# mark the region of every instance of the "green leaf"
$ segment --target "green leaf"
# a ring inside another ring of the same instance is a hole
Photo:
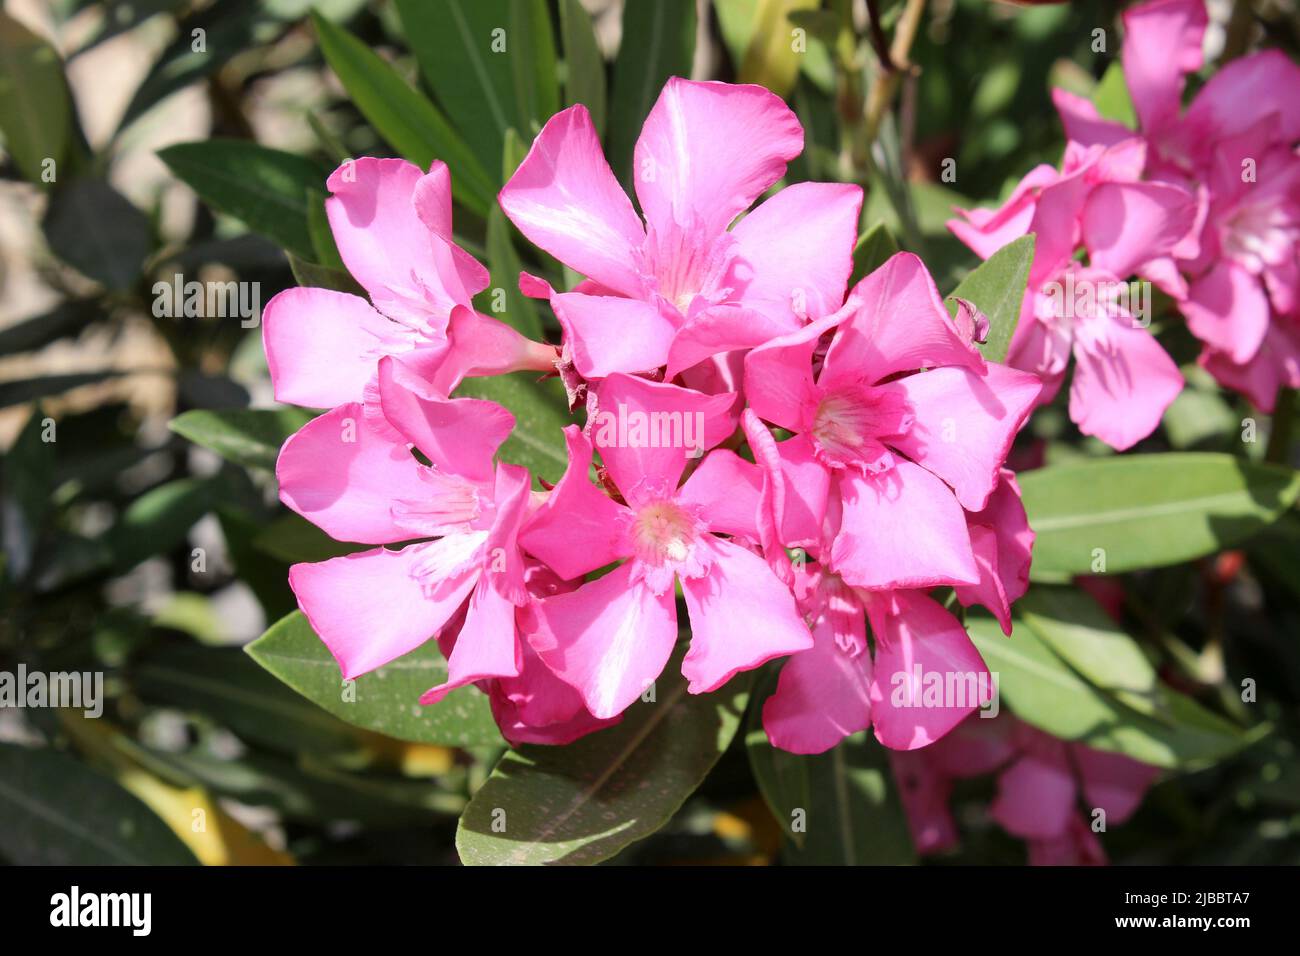
[[[508,29],[511,0],[443,0],[434,4],[423,0],[397,0],[396,4],[408,42],[417,59],[425,81],[484,169],[494,170],[502,152],[506,130],[518,123],[520,114],[516,102],[512,62],[523,52],[515,47],[528,44],[527,36]]]
[[[986,360],[1004,363],[1018,321],[1034,253],[1035,238],[1032,234],[1018,238],[1000,249],[970,273],[946,299],[951,314],[956,315],[956,298],[972,302],[987,318],[990,326],[987,340],[980,348]]]
[[[53,486],[55,471],[55,441],[45,441],[44,414],[37,404],[7,453],[0,460],[0,512],[5,517],[0,526],[6,574],[15,580],[23,578],[30,567],[39,536],[52,506],[50,494]]]
[[[1199,769],[1235,752],[1269,731],[1266,724],[1246,732],[1201,707],[1194,701],[1158,683],[1153,693],[1153,708],[1163,716],[1159,720],[1125,706],[1115,696],[1089,682],[1062,659],[1023,620],[1017,620],[1011,637],[1005,637],[993,619],[978,613],[967,617],[968,632],[991,672],[996,675],[1000,701],[1010,707],[1019,718],[1056,737],[1081,742],[1098,749],[1121,753],[1141,762],[1167,768]]]
[[[313,262],[318,265],[345,272],[346,268],[338,251],[325,209],[325,195],[318,190],[309,187],[305,198],[307,213],[307,221],[309,236],[314,253]]]
[[[152,234],[148,218],[122,195],[102,180],[78,179],[59,187],[52,195],[41,226],[52,253],[85,275],[116,291],[129,289],[140,277],[143,261],[151,250]]]
[[[10,863],[25,866],[194,865],[198,862],[182,841],[145,804],[108,777],[69,756],[46,749],[31,749],[0,743],[0,854]]]
[[[732,740],[740,724],[748,694],[750,674],[742,674],[711,694],[689,695],[679,672],[681,655],[676,653],[656,684],[656,701],[638,700],[626,710],[620,723],[562,747],[526,745],[506,753],[462,815],[455,840],[462,862],[468,865],[537,864],[597,864],[662,827],[701,783]]]
[[[215,479],[184,478],[171,481],[153,488],[133,500],[107,534],[107,541],[114,563],[123,567],[129,567],[153,555],[166,553],[183,542],[190,528],[216,506],[218,486]]]
[[[402,740],[456,747],[499,746],[503,743],[494,721],[487,696],[475,687],[456,689],[437,705],[420,706],[420,695],[447,680],[447,663],[432,639],[418,649],[356,680],[346,696],[339,665],[300,611],[295,611],[272,626],[266,633],[246,648],[247,653],[268,672],[320,707],[348,723]]]
[[[864,277],[878,268],[899,251],[898,245],[889,229],[883,222],[879,222],[861,235],[858,239],[853,252],[853,270],[848,285],[851,289]]]
[[[72,117],[71,100],[60,59],[52,46],[4,12],[0,10],[0,131],[3,135],[5,148],[22,174],[31,182],[43,183],[44,164],[47,159],[54,160],[56,176],[72,137]]]
[[[758,0],[752,32],[739,68],[738,82],[762,84],[783,98],[793,89],[805,53],[794,50],[792,26],[789,19],[790,14],[799,10],[811,10],[820,5],[820,0]]]
[[[916,863],[916,856],[885,749],[866,732],[854,734],[826,753],[815,755],[794,754],[772,747],[762,726],[760,706],[751,705],[745,740],[746,751],[759,789],[784,834],[792,841],[786,855],[788,862],[807,865],[896,865]]]
[[[86,385],[94,384],[123,376],[124,372],[115,368],[92,372],[60,374],[0,382],[0,408],[22,403],[35,399],[58,394]]]
[[[1092,100],[1102,118],[1118,121],[1130,129],[1137,129],[1137,116],[1127,87],[1121,61],[1116,60],[1109,65],[1093,92]]]
[[[495,185],[473,153],[436,106],[415,90],[386,62],[353,35],[318,15],[312,14],[323,55],[359,110],[375,128],[402,156],[426,170],[434,159],[445,161],[451,173],[453,196],[466,207],[483,216],[495,202]],[[445,54],[457,45],[443,33],[439,49]],[[492,154],[492,163],[501,154],[499,146]],[[443,4],[426,4],[429,9]]]
[[[262,553],[288,564],[303,562],[318,562],[368,549],[372,546],[339,542],[310,522],[293,512],[288,512],[275,519],[263,528],[252,540],[252,546]]]
[[[1075,589],[1042,585],[1030,589],[1016,605],[1018,613],[1039,638],[1062,659],[1093,685],[1112,694],[1133,709],[1149,714],[1155,714],[1158,680],[1156,671],[1135,640],[1118,628],[1090,595]]]
[[[287,255],[291,271],[297,284],[303,287],[320,288],[360,295],[365,295],[364,290],[349,273],[343,270],[310,262],[290,252]]]
[[[518,127],[532,136],[559,108],[559,92],[557,58],[551,21],[545,0],[510,0],[509,14],[510,36],[517,41],[522,37],[523,41],[511,57]]]
[[[561,31],[566,67],[565,106],[581,103],[587,108],[598,136],[603,136],[606,117],[606,86],[605,63],[597,42],[590,16],[579,0],[560,0]]]
[[[1185,562],[1235,545],[1268,525],[1295,503],[1300,490],[1300,475],[1292,470],[1215,453],[1163,453],[1119,456],[1070,463],[1022,473],[1019,478],[1029,522],[1036,533],[1031,577],[1036,580],[1058,580],[1072,574],[1115,573]]]
[[[243,222],[249,229],[270,238],[298,256],[311,260],[315,255],[308,224],[307,194],[309,189],[320,192],[327,174],[313,162],[299,156],[246,141],[217,139],[172,145],[157,154],[176,176],[188,184],[210,206]]]
[[[188,713],[204,715],[248,741],[263,744],[286,753],[307,752],[338,756],[356,753],[363,745],[364,732],[335,718],[273,677],[237,648],[212,648],[190,643],[170,643],[156,648],[135,664],[129,676],[136,691],[145,701],[168,704]]]
[[[108,314],[96,298],[63,301],[49,311],[33,317],[19,321],[0,330],[0,355],[8,355],[37,349],[64,336],[74,335],[93,322],[106,318]]]
[[[281,447],[286,439],[314,417],[312,413],[298,408],[281,407],[272,409],[193,410],[182,414],[169,423],[170,429],[191,441],[217,452],[222,457],[241,465],[273,471]]]
[[[488,264],[491,272],[491,286],[480,295],[486,300],[480,309],[505,322],[527,337],[536,341],[543,340],[542,322],[532,299],[525,296],[519,291],[518,282],[522,265],[512,241],[515,229],[498,206],[494,206],[488,215],[486,240]],[[492,307],[498,296],[498,288],[504,293],[505,312],[497,312]]]
[[[631,183],[633,147],[648,114],[666,81],[673,75],[689,76],[694,52],[696,25],[696,5],[693,0],[661,0],[651,3],[628,3],[623,6],[622,40],[614,68],[610,105],[608,154],[612,168],[626,186]]]
[[[456,395],[487,399],[503,405],[515,415],[516,425],[511,435],[501,447],[500,457],[505,461],[529,468],[535,479],[541,477],[553,483],[558,481],[567,466],[567,451],[562,430],[569,423],[560,404],[536,380],[536,373],[520,372],[507,375],[465,379],[456,391]]]

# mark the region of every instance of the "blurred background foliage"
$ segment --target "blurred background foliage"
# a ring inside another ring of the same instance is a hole
[[[846,0],[262,0],[7,0],[0,10],[0,422],[2,527],[0,669],[104,671],[108,701],[100,720],[67,711],[0,709],[0,859],[7,862],[440,863],[494,858],[481,836],[483,808],[528,785],[568,798],[604,767],[613,736],[513,767],[480,696],[463,690],[435,715],[413,705],[443,665],[429,649],[357,684],[364,706],[339,707],[337,672],[293,607],[287,565],[349,551],[277,504],[272,469],[280,442],[312,414],[273,403],[258,328],[236,314],[159,314],[157,282],[256,283],[259,305],[292,284],[352,289],[323,218],[324,176],[344,158],[372,154],[446,160],[456,183],[456,234],[506,292],[505,320],[558,342],[555,318],[514,286],[521,267],[568,287],[575,277],[520,241],[493,197],[549,114],[576,101],[590,108],[616,172],[627,182],[633,141],[668,75],[762,82],[788,98],[807,129],[807,149],[786,178],[856,180],[868,188],[860,268],[900,245],[923,255],[946,293],[977,263],[943,228],[952,206],[996,201],[1035,163],[1058,163],[1063,140],[1048,90],[1064,85],[1118,118],[1130,110],[1117,69],[1119,2],[1017,5],[979,0],[932,0],[895,72],[879,70],[863,3]],[[1037,643],[1037,667],[1059,675],[1048,702],[1015,687],[1015,659],[989,659],[1016,714],[1062,736],[1094,709],[1121,731],[1108,744],[1167,768],[1134,819],[1103,838],[1115,862],[1300,862],[1300,526],[1293,479],[1248,470],[1254,458],[1294,464],[1286,433],[1195,370],[1196,345],[1177,323],[1161,323],[1161,339],[1183,364],[1190,386],[1140,452],[1208,451],[1206,478],[1238,498],[1240,526],[1162,557],[1173,528],[1120,529],[1156,553],[1139,570],[1086,583],[1101,605],[1059,585],[1081,569],[1036,567],[1043,596],[1016,638]],[[886,755],[859,735],[825,758],[790,758],[768,748],[754,719],[772,674],[764,672],[702,702],[665,687],[679,735],[651,726],[636,761],[610,768],[616,782],[669,773],[677,787],[659,803],[622,805],[619,788],[597,789],[594,813],[613,807],[650,839],[605,841],[582,810],[571,858],[636,863],[913,862]],[[506,456],[553,480],[563,469],[563,392],[556,384],[509,377],[466,386],[513,408],[522,425]],[[1211,58],[1263,43],[1296,53],[1300,37],[1290,0],[1217,5]],[[936,863],[1021,863],[1026,851],[987,820],[991,778],[962,784],[953,799],[963,847]],[[1017,451],[1017,467],[1103,462],[1110,450],[1077,434],[1059,403],[1037,414]],[[805,801],[845,825],[790,840],[783,800],[793,782]],[[1097,673],[1079,635],[1119,646],[1129,672]],[[887,42],[907,32],[910,3],[884,0],[876,5]],[[1070,488],[1038,492],[1058,512],[1093,483],[1085,469]],[[503,27],[510,55],[485,59],[476,40]],[[1242,679],[1259,680],[1258,703],[1241,703]],[[1243,419],[1259,422],[1260,442],[1243,442]]]

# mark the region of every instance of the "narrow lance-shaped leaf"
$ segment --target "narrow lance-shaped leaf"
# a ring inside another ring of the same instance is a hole
[[[598,135],[604,135],[606,114],[606,87],[605,64],[596,39],[590,16],[579,0],[561,0],[560,9],[562,38],[566,70],[565,91],[565,106],[581,103],[586,106]]]
[[[500,746],[503,742],[494,722],[487,696],[473,686],[455,690],[436,705],[420,706],[419,695],[447,680],[447,664],[434,641],[354,681],[344,682],[337,662],[299,610],[280,620],[245,651],[268,672],[315,704],[347,723],[401,740],[455,747]]]
[[[1030,524],[1037,534],[1031,577],[1050,582],[1073,574],[1114,573],[1181,563],[1234,546],[1271,523],[1294,504],[1300,492],[1300,472],[1216,453],[1164,453],[1120,456],[1049,467],[1022,473],[1019,479]]]
[[[483,216],[495,201],[495,186],[482,164],[434,104],[415,90],[386,62],[353,35],[318,15],[314,15],[313,20],[324,56],[357,107],[378,132],[405,158],[426,170],[434,159],[445,161],[451,173],[453,196],[464,206]],[[498,147],[493,157],[501,155]]]
[[[32,866],[66,865],[85,866],[114,865],[192,865],[197,862],[192,853],[146,805],[109,778],[70,756],[45,749],[31,749],[0,743],[0,854],[10,863]]]
[[[240,220],[252,230],[273,239],[292,253],[309,260],[315,255],[308,223],[308,190],[320,193],[328,172],[313,162],[297,155],[239,140],[216,140],[175,144],[157,153],[176,176],[188,184],[209,205]]]
[[[169,423],[169,428],[189,440],[215,451],[223,457],[238,464],[273,471],[280,448],[286,439],[314,417],[309,411],[289,407],[270,409],[193,410],[182,414]]]
[[[873,227],[861,235],[856,242],[853,253],[853,269],[849,283],[850,289],[865,276],[871,273],[899,251],[897,242],[885,223],[876,223]]]
[[[885,749],[865,731],[847,737],[829,752],[816,755],[794,754],[772,747],[762,726],[761,709],[756,699],[750,710],[745,738],[746,749],[759,790],[790,844],[784,854],[788,862],[807,865],[894,865],[915,863],[916,856]],[[775,681],[767,681],[768,688],[775,689]]]
[[[54,191],[41,226],[52,252],[82,273],[110,289],[119,291],[128,289],[139,279],[145,257],[149,254],[153,242],[148,218],[128,200],[103,180],[77,179]]]
[[[807,53],[806,36],[798,40],[789,18],[791,13],[801,10],[810,10],[819,6],[819,0],[758,0],[753,29],[740,65],[738,82],[762,84],[784,98],[793,87],[798,76],[801,62]]]
[[[1035,239],[1032,234],[1017,239],[1000,249],[968,275],[949,296],[946,301],[951,314],[956,315],[957,299],[963,299],[974,304],[989,320],[988,337],[979,348],[988,361],[1004,362],[1019,318],[1034,254]]]
[[[1017,717],[1056,737],[1081,742],[1098,749],[1124,754],[1136,760],[1161,767],[1196,769],[1234,753],[1267,732],[1267,725],[1246,732],[1164,685],[1157,684],[1150,699],[1160,717],[1150,717],[1127,706],[1106,690],[1093,685],[1057,655],[1023,619],[1017,619],[1011,638],[1005,637],[993,619],[979,613],[968,616],[968,632],[990,670],[996,675],[999,705],[1008,706]]]
[[[460,820],[455,842],[463,864],[597,864],[662,827],[692,794],[729,745],[740,724],[748,696],[750,674],[740,674],[721,689],[710,694],[690,695],[679,673],[681,655],[676,654],[656,683],[654,701],[640,700],[627,709],[620,723],[562,747],[526,746],[508,752],[470,802]]]
[[[3,135],[5,148],[22,174],[31,182],[48,184],[50,172],[57,176],[72,137],[72,118],[71,101],[61,62],[53,47],[14,18],[0,10],[0,131]]]
[[[693,0],[660,0],[650,3],[628,3],[623,6],[622,40],[615,64],[608,122],[608,154],[613,170],[626,185],[631,183],[633,148],[646,117],[665,83],[672,75],[689,76],[694,51],[696,26],[696,5]]]

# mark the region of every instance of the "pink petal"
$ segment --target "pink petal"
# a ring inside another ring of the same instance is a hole
[[[849,469],[841,473],[839,484],[844,503],[841,527],[832,548],[833,567],[852,585],[870,589],[916,588],[952,584],[975,584],[979,579],[963,511],[948,486],[917,464],[900,460],[889,473],[867,478]]]
[[[648,222],[661,232],[673,223],[711,235],[720,233],[786,172],[786,164],[803,150],[803,131],[796,117],[779,97],[761,86],[691,81],[670,77],[647,118],[634,150],[634,180],[638,199]]]
[[[1300,138],[1300,102],[1293,94],[1300,85],[1300,68],[1279,50],[1264,50],[1223,64],[1198,92],[1187,112],[1185,122],[1196,134],[1216,139],[1241,132],[1269,114],[1277,114],[1280,138],[1290,144]]]
[[[1190,283],[1188,297],[1180,306],[1192,332],[1209,346],[1225,353],[1235,363],[1242,364],[1250,360],[1259,349],[1269,325],[1271,307],[1259,279],[1227,259],[1219,259],[1210,271]]]
[[[626,528],[631,516],[627,508],[615,502],[593,485],[589,477],[592,455],[591,445],[578,427],[571,425],[564,429],[569,461],[564,475],[552,490],[545,504],[529,518],[520,537],[522,546],[555,570],[562,578],[576,578],[630,554],[626,536]]]
[[[1036,376],[991,362],[982,376],[963,368],[941,368],[908,376],[880,388],[901,393],[915,414],[914,425],[901,437],[887,442],[910,458],[947,482],[964,508],[975,511],[983,508],[999,479],[999,471],[1015,437],[1039,396],[1041,384]]]
[[[734,432],[737,423],[733,413],[737,396],[733,393],[709,396],[689,389],[618,373],[607,377],[590,395],[588,429],[610,475],[627,502],[634,508],[648,496],[663,496],[674,492],[689,457],[718,444]]]
[[[939,740],[991,697],[994,689],[987,668],[960,623],[936,601],[918,592],[901,591],[873,596],[866,606],[877,648],[871,690],[875,734],[882,744],[892,749],[914,750]]]
[[[350,294],[315,288],[291,288],[278,293],[264,306],[262,333],[276,401],[313,408],[327,408],[362,399],[366,386],[373,376],[378,356],[387,352],[404,351],[412,337],[403,328],[374,310],[365,299]]]
[[[1124,14],[1125,39],[1122,51],[1124,74],[1142,129],[1150,135],[1174,122],[1180,113],[1185,74],[1199,70],[1202,62],[1202,41],[1208,20],[1203,0],[1159,0],[1129,8]]]
[[[1107,825],[1122,823],[1135,812],[1147,790],[1159,775],[1159,768],[1139,762],[1120,754],[1098,750],[1076,743],[1071,749],[1073,758],[1083,781],[1084,797],[1089,807],[1106,811]]]
[[[677,496],[678,503],[695,506],[709,531],[743,537],[755,542],[758,537],[757,518],[762,481],[761,469],[727,449],[716,449],[709,453],[681,488]]]
[[[379,364],[379,389],[383,413],[388,422],[423,453],[438,471],[483,483],[493,480],[493,455],[513,429],[515,421],[510,412],[493,402],[468,398],[448,399],[408,370],[395,358],[384,358]]]
[[[459,609],[479,577],[477,567],[465,567],[428,592],[415,571],[427,545],[414,545],[397,552],[381,548],[313,564],[297,564],[290,567],[289,582],[306,617],[340,665],[344,679],[352,679],[402,656],[429,640]]]
[[[1001,473],[1001,480],[982,511],[968,515],[973,549],[980,572],[980,582],[975,587],[959,586],[955,588],[958,600],[966,607],[979,603],[989,609],[997,618],[1005,634],[1011,635],[1010,605],[1024,594],[1028,587],[1034,533],[1030,528],[1013,473],[1004,468]]]
[[[869,727],[871,718],[869,688],[872,673],[871,660],[866,644],[864,608],[843,584],[832,584],[819,594],[810,622],[813,648],[792,655],[783,665],[775,693],[765,702],[762,712],[763,725],[773,746],[791,752],[805,754],[822,753],[838,744],[844,737]]]
[[[853,254],[862,202],[862,188],[850,184],[805,182],[792,185],[771,196],[740,221],[731,233],[737,239],[735,268],[740,285],[735,294],[743,303],[787,324],[785,331],[795,331],[807,318],[817,318],[834,312],[842,305],[853,266]]]
[[[693,633],[689,650],[683,661],[682,673],[689,680],[689,693],[704,693],[718,689],[738,672],[751,669],[773,658],[812,648],[813,640],[795,605],[794,597],[759,556],[726,539],[716,537],[709,541],[714,562],[706,575],[681,581]]]
[[[453,305],[466,303],[488,283],[488,274],[475,262],[471,268],[464,254],[456,255],[449,240],[432,232],[416,210],[416,189],[425,178],[419,168],[403,160],[364,157],[344,163],[328,178],[327,185],[333,195],[326,202],[326,211],[342,258],[350,273],[365,287],[376,307],[388,315],[440,331]],[[428,175],[441,182],[447,174],[443,168]]]
[[[948,803],[952,790],[952,781],[928,760],[930,748],[922,750],[906,751],[889,750],[889,758],[912,839],[918,853],[923,854],[939,853],[957,847],[959,840],[956,825],[948,808]]]
[[[1087,146],[1098,144],[1109,146],[1134,136],[1134,132],[1120,122],[1101,118],[1095,105],[1089,100],[1061,88],[1052,88],[1053,102],[1060,116],[1068,140]]]
[[[579,691],[588,710],[597,718],[606,719],[618,715],[650,686],[663,670],[677,639],[676,609],[672,589],[658,597],[642,584],[632,584],[633,561],[628,562],[571,593],[557,595],[535,605],[539,628],[533,647],[557,676]]]
[[[844,318],[842,313],[815,321],[798,331],[771,341],[752,350],[745,358],[745,394],[750,406],[761,419],[792,431],[800,431],[805,428],[818,400],[818,394],[812,375],[812,357],[823,334],[836,328]]]
[[[1036,207],[1038,192],[1045,186],[1058,180],[1061,176],[1053,166],[1041,164],[1028,173],[1017,185],[1010,196],[999,209],[955,209],[959,217],[948,221],[947,225],[951,232],[981,258],[986,259],[1007,244],[1028,232]]]
[[[909,253],[898,253],[856,285],[844,307],[846,316],[830,346],[818,384],[825,389],[852,382],[875,383],[900,372],[951,365],[980,369],[983,363],[958,334],[933,281],[920,259]]]
[[[1197,209],[1195,197],[1180,187],[1167,183],[1102,183],[1092,190],[1083,209],[1082,234],[1091,266],[1121,278],[1129,277],[1146,262],[1169,254],[1194,225]]]
[[[644,237],[644,227],[610,169],[586,108],[577,104],[551,117],[538,135],[525,158],[500,193],[499,200],[504,212],[528,239],[576,271],[617,292],[634,297],[642,294],[643,284],[635,262]]]
[[[480,579],[471,596],[467,614],[448,659],[448,677],[445,682],[432,688],[420,697],[420,704],[438,703],[452,690],[480,680],[499,677],[516,677],[519,673],[521,662],[515,623],[516,606]]]
[[[1257,354],[1246,364],[1235,364],[1224,354],[1208,349],[1204,351],[1198,360],[1220,383],[1243,393],[1262,411],[1272,415],[1280,387],[1300,388],[1300,329],[1295,322],[1276,322],[1271,325]]]
[[[1070,416],[1083,434],[1095,436],[1120,452],[1127,449],[1154,431],[1165,411],[1183,388],[1183,379],[1174,362],[1147,329],[1133,326],[1130,319],[1102,317],[1090,321],[1105,323],[1109,346],[1105,349],[1075,346],[1076,365],[1070,395]]]
[[[1065,834],[1076,811],[1077,788],[1068,763],[1065,743],[1046,737],[1030,751],[1024,754],[999,775],[997,795],[990,807],[990,816],[1012,835],[1027,839],[1052,839]]]
[[[667,362],[676,327],[653,303],[637,299],[589,295],[574,292],[555,295],[550,301],[563,328],[565,343],[571,348],[574,365],[586,379],[601,378],[617,372],[641,372],[656,369]]]
[[[392,503],[398,499],[428,497],[429,487],[420,477],[421,466],[406,446],[383,438],[365,423],[362,405],[351,403],[340,406],[306,424],[285,442],[275,466],[282,502],[338,540],[379,544],[403,541],[418,536],[392,516]]]
[[[728,304],[707,308],[692,316],[689,322],[676,332],[669,349],[665,378],[671,380],[682,372],[718,354],[751,348],[786,334],[798,326],[796,322],[773,318],[769,313],[752,308]]]
[[[449,343],[447,364],[454,367],[454,375],[444,371],[439,384],[447,383],[446,392],[451,393],[463,377],[489,376],[524,370],[552,372],[558,355],[554,347],[528,339],[506,323],[463,306],[452,309],[447,336]]]

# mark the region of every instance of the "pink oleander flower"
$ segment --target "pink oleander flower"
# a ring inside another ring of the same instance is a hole
[[[447,394],[464,377],[525,369],[550,370],[557,355],[553,347],[529,341],[505,324],[474,311],[470,299],[489,285],[488,271],[453,242],[450,178],[444,163],[434,162],[426,175],[404,160],[364,158],[342,164],[328,179],[327,214],[342,260],[371,299],[337,291],[303,287],[284,290],[267,303],[263,316],[263,340],[277,401],[323,409],[365,399],[374,386],[376,365],[384,355],[399,355]]]
[[[1186,75],[1200,69],[1207,16],[1203,0],[1156,0],[1125,10],[1124,73],[1148,149],[1145,174],[1149,179],[1181,185],[1199,197],[1198,216],[1187,244],[1177,255],[1176,266],[1188,279],[1186,292],[1176,296],[1190,329],[1206,345],[1199,361],[1223,384],[1246,394],[1258,407],[1271,412],[1279,387],[1300,387],[1300,152],[1300,101],[1292,94],[1300,85],[1300,68],[1279,51],[1263,51],[1226,63],[1199,90],[1185,111],[1181,108]],[[1069,138],[1085,144],[1107,144],[1135,135],[1121,124],[1101,119],[1089,102],[1057,90],[1055,97]]]
[[[752,347],[840,307],[850,272],[862,195],[858,185],[804,182],[782,189],[732,226],[733,221],[784,174],[787,163],[803,149],[803,132],[795,116],[781,99],[762,87],[671,78],[649,114],[635,148],[633,180],[644,223],[611,172],[586,109],[579,104],[551,117],[499,197],[503,210],[527,238],[587,279],[571,292],[557,292],[542,280],[524,275],[520,287],[527,294],[549,298],[564,331],[566,357],[584,379],[598,379],[616,372],[648,372],[667,365],[666,380],[720,353]]]
[[[452,689],[480,680],[520,677],[524,654],[516,627],[516,610],[530,600],[517,536],[530,504],[529,473],[518,465],[494,464],[493,456],[514,425],[513,415],[494,403],[472,399],[447,399],[391,355],[380,360],[378,374],[379,407],[389,429],[401,437],[396,442],[367,418],[360,403],[347,403],[311,421],[285,443],[276,466],[282,502],[337,539],[381,545],[373,550],[290,567],[290,584],[303,611],[349,680],[385,664],[425,643],[466,607],[448,662],[448,680],[425,695],[425,702],[436,702]],[[396,551],[381,546],[413,541]],[[414,448],[430,463],[426,466],[411,453]]]
[[[946,313],[930,278],[915,257],[900,253],[856,286],[842,312],[753,350],[746,359],[746,391],[753,405],[743,416],[746,435],[763,472],[759,535],[770,562],[791,581],[814,640],[814,648],[790,657],[763,711],[764,726],[774,746],[800,753],[824,752],[849,734],[873,726],[878,739],[890,748],[911,749],[937,740],[993,694],[990,674],[959,621],[920,589],[950,583],[962,604],[984,603],[1010,633],[1010,604],[1027,590],[1032,537],[1013,477],[1001,465],[1041,386],[1034,376],[986,362]],[[962,700],[930,700],[934,675],[956,677],[963,689]],[[782,548],[799,546],[819,563],[788,571]],[[759,418],[791,431],[793,437],[777,443]],[[874,642],[874,659],[867,646],[867,622]]]
[[[827,562],[849,585],[874,590],[979,584],[980,576],[964,511],[983,510],[1000,480],[1002,464],[1041,387],[1035,376],[986,361],[948,316],[931,278],[918,258],[901,252],[856,285],[841,311],[750,351],[745,362],[745,391],[755,416],[794,434],[775,448],[788,478],[778,538],[786,546],[820,545],[827,516],[837,525]]]
[[[524,528],[520,539],[524,549],[565,578],[576,578],[619,561],[616,568],[570,592],[558,594],[533,605],[538,624],[532,647],[557,676],[575,688],[595,718],[617,716],[657,679],[679,638],[674,583],[679,581],[691,622],[691,644],[681,666],[691,694],[715,690],[739,672],[813,645],[790,592],[749,544],[758,540],[759,469],[725,448],[711,451],[682,483],[689,459],[684,444],[635,436],[619,422],[700,422],[695,447],[704,452],[735,432],[734,393],[710,396],[677,386],[613,372],[590,395],[590,441],[574,425],[565,430],[570,460],[563,477]],[[593,443],[600,453],[608,484],[621,500],[609,496],[589,480]]]
[[[1036,243],[1025,299],[1007,359],[1012,366],[1034,372],[1046,383],[1040,402],[1050,402],[1063,382],[1072,356],[1075,364],[1069,403],[1070,417],[1084,434],[1093,435],[1122,451],[1153,432],[1184,383],[1176,365],[1129,306],[1128,277],[1136,272],[1177,296],[1186,291],[1171,258],[1185,246],[1196,215],[1196,201],[1185,189],[1168,183],[1138,182],[1145,160],[1145,144],[1131,136],[1111,145],[1069,146],[1060,173],[1045,165],[1030,171],[999,210],[959,210],[949,229],[984,259],[1013,239],[1034,232]],[[1075,254],[1082,247],[1087,253],[1087,264],[1080,263]]]
[[[997,773],[997,794],[988,812],[1008,833],[1027,841],[1030,865],[1105,864],[1106,856],[1090,825],[1097,810],[1104,811],[1106,826],[1122,823],[1131,817],[1160,770],[1115,753],[1053,737],[1005,714],[993,719],[972,716],[942,740],[926,749],[890,754],[915,845],[921,854],[936,853],[955,848],[959,839],[948,806],[954,780]]]

